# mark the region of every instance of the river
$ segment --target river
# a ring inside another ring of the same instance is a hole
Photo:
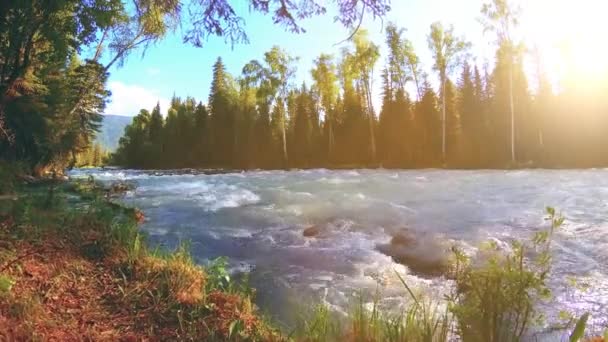
[[[137,188],[121,199],[144,210],[146,220],[142,227],[152,243],[172,248],[182,241],[190,241],[193,254],[198,262],[204,263],[218,256],[228,256],[233,273],[248,273],[252,287],[257,288],[257,304],[277,320],[289,325],[303,304],[323,302],[337,311],[345,312],[359,293],[379,293],[381,305],[396,308],[408,297],[394,272],[399,272],[410,286],[424,290],[439,298],[452,284],[442,276],[426,274],[396,262],[379,247],[390,243],[392,237],[404,232],[419,239],[418,257],[426,261],[441,252],[436,240],[456,244],[473,255],[482,241],[492,240],[506,247],[514,238],[526,239],[540,229],[547,228],[544,207],[553,206],[565,216],[565,223],[554,237],[552,248],[554,264],[550,282],[555,298],[544,306],[548,324],[555,320],[558,312],[564,308],[576,314],[591,312],[590,325],[596,328],[606,324],[608,313],[608,170],[525,170],[511,171],[489,170],[464,171],[444,170],[342,170],[256,171],[214,174],[191,172],[167,172],[87,169],[71,171],[72,178],[94,176],[97,180],[108,182],[119,180],[136,182]],[[303,230],[315,226],[315,237],[304,237]],[[569,280],[573,278],[582,286],[572,286]]]

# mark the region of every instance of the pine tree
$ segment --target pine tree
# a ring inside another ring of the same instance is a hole
[[[300,90],[294,93],[295,100],[294,123],[294,165],[297,167],[309,167],[312,162],[313,129],[311,119],[311,113],[309,113],[308,99],[309,93],[304,83]]]
[[[415,121],[416,131],[419,132],[417,154],[416,160],[418,166],[436,166],[441,160],[441,118],[437,96],[427,80],[423,85],[423,95],[421,101],[416,104],[415,111]]]
[[[209,138],[208,125],[208,113],[206,107],[199,101],[194,114],[194,121],[193,152],[194,150],[193,164],[199,167],[208,165],[211,142]]]
[[[159,167],[163,166],[158,162],[163,153],[163,130],[164,120],[162,116],[159,102],[152,111],[150,118],[149,139],[151,146],[151,154],[157,157],[150,160],[150,165],[153,167]]]
[[[219,57],[213,67],[213,78],[209,98],[209,110],[211,118],[213,150],[212,151],[212,162],[218,166],[227,167],[231,167],[233,163],[235,125],[234,110],[235,109],[234,100],[235,91],[233,87],[231,78],[226,71],[223,63],[221,57]]]
[[[458,98],[457,90],[453,82],[448,78],[445,82],[445,94],[440,93],[442,98],[444,99],[445,113],[445,139],[446,143],[445,160],[448,164],[456,165],[460,164],[461,150],[462,131],[461,126],[460,116],[458,109],[457,96]]]
[[[465,62],[458,84],[458,111],[460,115],[462,132],[462,160],[465,164],[470,165],[480,161],[482,157],[480,148],[482,143],[480,135],[483,128],[480,108],[478,99],[476,93],[480,87],[475,84],[473,79],[473,75],[469,64]],[[478,71],[476,69],[475,82],[480,82]]]

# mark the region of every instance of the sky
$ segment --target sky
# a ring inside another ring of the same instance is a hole
[[[202,48],[196,48],[182,42],[182,32],[178,30],[147,50],[133,52],[122,67],[113,66],[107,87],[112,91],[111,101],[105,110],[106,114],[135,116],[141,108],[151,109],[158,101],[164,114],[167,109],[170,98],[175,94],[180,97],[191,96],[205,103],[208,97],[212,74],[212,65],[220,55],[229,72],[238,77],[243,66],[252,59],[262,59],[264,53],[274,45],[278,45],[291,55],[299,57],[294,84],[312,83],[310,72],[314,59],[322,53],[329,53],[338,57],[342,48],[349,46],[348,42],[340,43],[350,35],[350,31],[332,20],[336,12],[329,6],[327,15],[300,21],[307,33],[297,34],[286,32],[282,27],[274,25],[270,16],[250,12],[246,0],[233,0],[234,8],[243,18],[250,43],[231,46],[221,38],[211,37]],[[412,41],[416,52],[421,58],[424,70],[429,73],[431,81],[436,84],[437,76],[432,70],[433,61],[426,41],[432,22],[439,21],[446,25],[454,25],[455,33],[462,36],[473,44],[470,54],[478,59],[470,61],[481,66],[487,62],[491,64],[496,47],[493,33],[484,33],[479,20],[483,0],[392,0],[391,11],[383,20],[373,20],[370,15],[365,18],[363,25],[369,32],[370,39],[381,47],[381,58],[376,66],[375,99],[380,101],[380,71],[386,59],[386,47],[384,43],[384,27],[389,20],[407,29],[405,36]],[[578,0],[574,6],[570,0],[520,0],[522,8],[521,24],[517,38],[525,41],[529,47],[538,46],[543,56],[545,66],[553,75],[559,72],[559,62],[554,57],[565,36],[587,49],[594,44],[593,39],[608,35],[608,31],[601,17],[608,9],[607,0]],[[607,60],[608,48],[595,47],[597,51],[585,51],[574,57],[582,68]],[[530,67],[529,78],[534,78],[534,68]],[[596,70],[587,70],[592,75]]]

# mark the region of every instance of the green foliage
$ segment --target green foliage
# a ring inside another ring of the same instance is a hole
[[[103,166],[106,162],[109,156],[109,154],[100,144],[96,143],[91,146],[87,148],[82,152],[78,153],[76,156],[76,160],[75,167],[94,167]]]
[[[456,291],[450,299],[451,303],[450,309],[457,321],[460,335],[465,341],[509,341],[520,340],[531,324],[541,319],[542,315],[535,310],[537,301],[550,297],[550,290],[546,282],[551,266],[550,244],[552,233],[563,224],[563,217],[557,214],[553,208],[547,208],[547,218],[550,222],[550,230],[538,232],[529,244],[516,241],[512,243],[510,252],[501,251],[495,243],[489,243],[483,250],[483,258],[481,265],[475,264],[461,252],[455,250],[456,260],[455,273]],[[534,260],[526,261],[524,255],[529,252],[536,252]]]
[[[69,166],[71,154],[79,151],[89,145],[93,133],[97,130],[101,112],[109,93],[105,89],[106,71],[97,61],[89,60],[83,63],[77,60],[74,53],[94,42],[99,31],[107,29],[124,9],[120,0],[113,0],[105,3],[70,0],[61,0],[50,3],[37,1],[11,1],[3,5],[0,23],[0,60],[3,66],[0,78],[0,92],[4,95],[0,101],[0,118],[2,128],[0,138],[0,153],[5,160],[22,162],[38,173],[43,173],[45,169]],[[31,37],[36,37],[35,45]]]
[[[230,275],[228,271],[228,259],[224,257],[218,257],[210,262],[206,267],[206,271],[209,278],[207,282],[207,286],[208,290],[217,289],[223,290],[225,291],[231,289],[231,279]]]
[[[9,293],[15,283],[15,280],[8,276],[4,274],[0,274],[0,295],[3,295]]]

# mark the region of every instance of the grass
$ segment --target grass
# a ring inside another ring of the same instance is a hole
[[[80,183],[56,184],[16,189],[20,199],[0,202],[0,340],[112,340],[123,338],[134,340],[231,340],[236,341],[259,340],[282,340],[281,335],[261,318],[252,302],[252,291],[236,285],[228,276],[224,263],[220,260],[206,269],[194,262],[186,244],[173,251],[161,251],[148,248],[137,224],[143,218],[138,210],[121,206],[108,201],[108,193],[93,182],[84,181]]]
[[[539,233],[531,241],[513,243],[511,252],[500,251],[496,245],[488,244],[478,258],[472,259],[455,249],[450,277],[456,282],[453,291],[441,302],[416,293],[398,273],[409,303],[401,312],[388,312],[380,309],[378,293],[369,306],[361,296],[352,306],[347,316],[342,316],[321,305],[312,308],[310,314],[302,318],[293,331],[281,332],[265,320],[253,304],[254,291],[245,284],[233,281],[227,270],[227,259],[219,258],[205,267],[198,265],[189,254],[189,245],[181,245],[174,252],[149,248],[137,225],[143,220],[142,212],[109,201],[113,191],[123,191],[124,187],[102,188],[92,180],[65,184],[49,184],[25,188],[4,186],[19,194],[19,200],[0,200],[0,340],[141,340],[270,341],[348,341],[441,342],[450,340],[496,342],[521,340],[540,317],[535,305],[551,295],[545,282],[551,270],[550,244],[552,236],[564,220],[550,208],[547,213],[550,228]],[[570,341],[583,341],[588,314],[571,324]]]

